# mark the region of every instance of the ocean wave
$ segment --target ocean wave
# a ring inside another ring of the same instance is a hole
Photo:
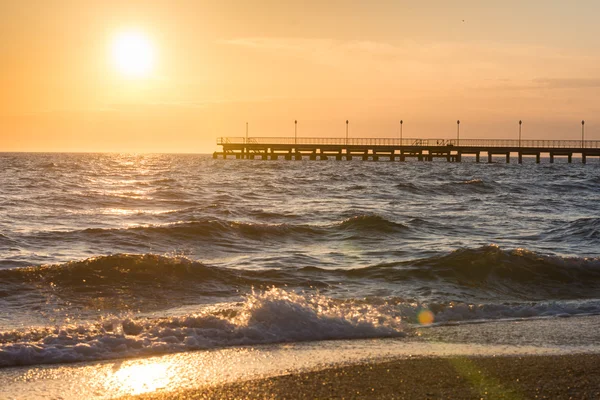
[[[427,190],[423,188],[422,188],[411,182],[400,182],[395,185],[395,188],[402,192],[405,192],[413,194],[429,193],[431,192]]]
[[[449,182],[442,184],[438,190],[447,194],[455,194],[476,193],[474,194],[495,193],[497,187],[494,182],[487,182],[481,179],[472,179],[468,180],[453,182]]]
[[[480,179],[473,179],[465,181],[459,183],[461,184],[472,185],[483,185],[484,183],[484,181]]]
[[[171,247],[173,242],[182,243],[203,240],[209,241],[218,240],[219,244],[236,243],[239,238],[250,241],[260,241],[267,239],[279,241],[294,240],[303,240],[311,242],[318,238],[330,235],[338,235],[342,233],[352,233],[347,237],[359,239],[364,237],[363,233],[368,233],[372,236],[377,234],[386,235],[405,232],[410,228],[400,223],[392,221],[378,215],[361,214],[352,216],[341,221],[324,224],[267,223],[231,220],[216,218],[201,218],[169,223],[141,225],[121,228],[89,228],[81,230],[61,231],[48,231],[36,232],[23,236],[24,239],[62,241],[92,241],[100,239],[113,243],[139,242],[166,243]]]
[[[380,308],[381,312],[389,313],[396,317],[400,317],[405,324],[405,332],[411,332],[406,328],[427,325],[444,325],[460,323],[487,322],[502,320],[528,319],[535,318],[580,316],[591,315],[600,315],[600,299],[549,301],[536,301],[502,302],[495,301],[478,303],[456,301],[434,302],[420,302],[408,300],[401,298],[370,298],[350,301],[355,305],[364,304]],[[429,313],[429,320],[424,324],[420,316],[424,312]]]
[[[548,240],[579,240],[583,239],[596,241],[600,239],[600,218],[595,218],[589,217],[587,218],[580,218],[563,224],[555,228],[544,234],[544,237]]]
[[[391,337],[399,337],[404,335],[400,317],[374,306],[343,304],[319,295],[304,296],[277,289],[272,289],[261,293],[251,293],[240,308],[211,312],[204,312],[177,317],[153,319],[108,318],[98,323],[60,327],[0,332],[0,367],[23,365],[57,363],[119,358],[231,346],[322,340]]]
[[[389,293],[426,301],[454,301],[469,302],[493,299],[511,301],[573,300],[598,298],[600,291],[600,260],[539,254],[523,249],[507,250],[491,245],[473,249],[460,249],[444,255],[412,260],[391,262],[354,269],[285,266],[275,269],[246,270],[206,265],[183,257],[170,257],[151,254],[119,254],[60,264],[8,269],[0,269],[0,291],[6,295],[18,296],[24,290],[48,295],[66,302],[96,309],[148,309],[172,306],[184,300],[192,305],[202,298],[236,298],[254,288],[287,287],[291,290],[319,289],[336,293],[344,287],[364,288],[368,292],[371,285],[384,286]]]
[[[80,231],[68,232],[63,234],[98,236],[118,236],[149,237],[162,236],[167,239],[174,240],[216,239],[241,237],[252,240],[258,240],[268,237],[275,239],[287,237],[300,234],[311,235],[319,234],[318,228],[307,225],[256,223],[237,221],[229,221],[215,218],[211,218],[162,224],[137,226],[124,228],[93,228]]]
[[[442,279],[449,283],[454,283],[461,287],[474,287],[492,290],[497,293],[504,293],[523,298],[596,298],[600,292],[600,260],[596,258],[563,257],[551,255],[544,255],[524,249],[503,250],[493,244],[475,249],[459,249],[447,255],[420,260],[411,263],[416,274],[423,279]]]
[[[391,221],[381,216],[373,214],[374,215],[359,215],[348,218],[339,223],[339,227],[345,230],[353,230],[357,232],[385,232],[387,233],[404,231],[409,228],[405,225]]]
[[[11,244],[15,243],[14,240],[13,240],[7,236],[0,233],[0,244]]]
[[[504,250],[494,245],[471,249],[460,249],[444,255],[408,261],[390,262],[378,265],[355,269],[336,269],[336,273],[351,279],[375,279],[393,283],[412,282],[411,287],[425,286],[430,287],[435,286],[446,294],[459,293],[476,297],[495,297],[519,299],[570,299],[597,298],[600,291],[600,260],[574,257],[564,257],[540,254],[524,249]],[[332,273],[321,269],[320,274]]]
[[[418,314],[424,309],[430,310],[433,314],[433,323],[441,325],[452,323],[506,319],[522,319],[546,317],[562,317],[600,314],[600,301],[548,301],[544,302],[533,302],[500,304],[496,303],[480,304],[472,304],[459,302],[439,303],[433,303],[421,308],[417,308],[414,314],[404,316],[414,323],[418,323]]]
[[[42,163],[37,167],[43,170],[44,169],[53,169],[58,167],[59,166],[57,163],[51,162],[46,162],[48,163]]]
[[[543,187],[549,192],[556,193],[570,193],[587,192],[591,190],[595,191],[598,186],[594,184],[583,180],[575,179],[561,179],[555,181],[544,183]]]
[[[0,292],[16,296],[28,291],[32,291],[48,297],[57,298],[69,304],[98,309],[118,310],[143,308],[148,309],[159,308],[181,303],[183,299],[193,299],[213,297],[239,297],[239,291],[245,293],[254,288],[263,288],[288,285],[298,288],[327,288],[327,283],[313,279],[309,276],[281,270],[257,270],[253,271],[207,266],[199,262],[182,257],[169,257],[151,254],[140,255],[118,254],[59,264],[0,270]]]
[[[37,287],[51,285],[83,291],[112,286],[118,286],[122,288],[159,285],[164,289],[187,283],[191,285],[205,285],[214,288],[216,283],[232,291],[242,288],[288,285],[296,287],[327,287],[329,282],[337,282],[339,278],[377,280],[392,282],[412,281],[425,283],[437,281],[444,285],[472,289],[486,289],[519,295],[541,295],[580,298],[576,296],[589,297],[600,293],[600,260],[596,258],[565,257],[540,254],[524,249],[504,250],[492,244],[484,247],[459,249],[443,255],[414,260],[391,262],[354,269],[309,267],[288,267],[276,269],[245,270],[211,266],[183,257],[171,257],[152,254],[118,254],[59,264],[0,270],[0,282],[36,283]],[[363,220],[348,220],[347,224],[364,224]]]
[[[435,303],[420,303],[397,299],[335,299],[319,294],[296,293],[280,289],[273,288],[265,291],[252,291],[241,303],[225,303],[211,306],[194,313],[168,317],[141,317],[104,315],[97,322],[0,331],[0,367],[113,359],[224,347],[311,341],[401,337],[418,334],[418,327],[491,321],[600,314],[600,300],[575,302],[534,302],[473,304],[457,302]]]

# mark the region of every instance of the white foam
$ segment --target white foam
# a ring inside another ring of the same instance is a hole
[[[382,313],[379,307],[364,304],[356,305],[339,303],[320,295],[303,296],[278,289],[272,289],[265,292],[251,294],[240,310],[227,317],[203,313],[162,319],[110,320],[87,326],[71,326],[46,330],[39,330],[13,335],[16,341],[10,341],[11,333],[1,334],[0,357],[0,366],[8,366],[95,360],[231,346],[338,339],[403,336],[401,318],[391,313]]]
[[[162,318],[122,318],[108,317],[96,323],[0,333],[0,366],[7,366],[101,360],[235,346],[344,339],[398,337],[405,336],[405,328],[418,322],[418,313],[425,309],[432,311],[434,324],[440,325],[506,319],[535,318],[553,316],[562,317],[600,313],[600,300],[510,304],[490,304],[472,305],[461,303],[438,304],[396,303],[380,302],[376,304],[353,300],[342,301],[319,295],[302,295],[274,288],[268,291],[250,294],[244,303],[233,308],[229,305],[221,309],[211,307],[201,312]]]

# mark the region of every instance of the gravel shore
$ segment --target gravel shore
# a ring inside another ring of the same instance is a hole
[[[600,399],[600,355],[579,354],[566,356],[478,357],[426,358],[414,358],[333,368],[312,372],[292,374],[219,386],[144,395],[130,398],[149,400],[154,399],[341,399],[367,398],[388,399]]]

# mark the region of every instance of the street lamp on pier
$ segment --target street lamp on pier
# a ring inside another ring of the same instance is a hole
[[[457,146],[459,145],[460,131],[460,120],[457,120]]]
[[[248,141],[248,122],[246,122],[246,135],[245,142],[247,145]]]
[[[584,140],[584,126],[585,122],[583,119],[581,122],[582,128],[582,132],[581,147],[583,148],[585,147]]]
[[[402,145],[403,133],[403,120],[400,120],[400,145]]]
[[[346,120],[346,145],[348,145],[348,126],[349,122],[350,121]]]
[[[297,122],[299,121],[295,120],[294,122],[295,124],[294,138],[295,140],[294,139],[294,144],[297,144]]]
[[[519,147],[521,147],[521,136],[522,124],[522,120],[519,120]]]

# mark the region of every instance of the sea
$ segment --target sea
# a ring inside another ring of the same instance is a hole
[[[564,351],[600,352],[600,161],[590,158],[587,164],[558,157],[554,163],[525,158],[523,164],[499,162],[482,163],[463,156],[463,162],[315,161],[225,160],[194,154],[0,153],[0,377],[23,375],[32,369],[111,362],[165,355],[185,356],[199,351],[225,351],[307,343],[313,355],[338,340],[348,350],[361,343],[453,342],[468,346],[507,344],[538,347],[553,346]]]

